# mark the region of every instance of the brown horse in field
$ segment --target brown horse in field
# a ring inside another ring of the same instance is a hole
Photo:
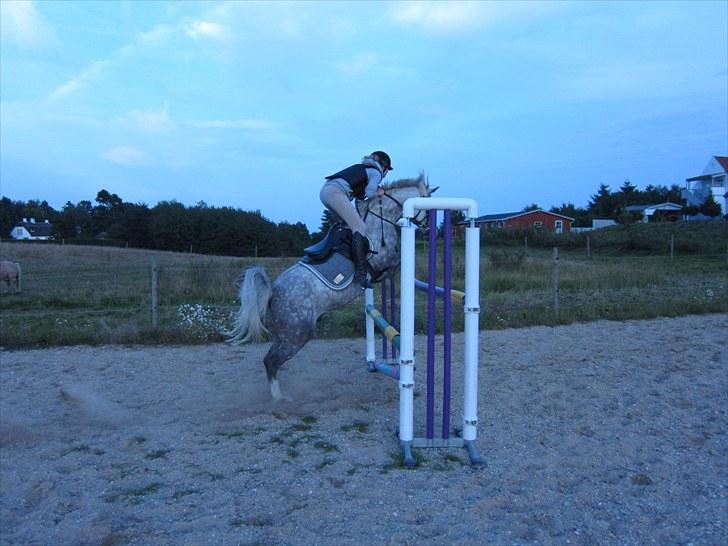
[[[0,283],[4,284],[9,293],[11,285],[14,285],[15,289],[14,291],[19,293],[21,290],[21,268],[19,263],[8,261],[0,261]]]

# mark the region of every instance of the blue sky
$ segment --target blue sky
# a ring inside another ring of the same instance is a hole
[[[376,148],[388,151],[394,163],[393,179],[425,173],[442,196],[473,197],[483,214],[519,210],[534,202],[545,208],[568,202],[584,207],[601,182],[615,190],[628,178],[642,190],[647,184],[684,184],[685,178],[700,174],[712,155],[728,155],[728,2],[371,2],[36,2],[0,1],[0,193],[15,200],[44,199],[59,210],[66,201],[92,200],[103,187],[126,201],[151,205],[164,200],[257,210],[273,221],[303,222],[317,230],[323,209],[317,196],[324,176],[357,161]]]

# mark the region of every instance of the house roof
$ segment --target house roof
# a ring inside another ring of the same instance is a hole
[[[45,222],[41,223],[31,222],[27,222],[23,221],[16,224],[15,228],[21,227],[26,229],[32,237],[50,237],[53,233],[53,225]]]
[[[724,156],[712,156],[716,161],[725,172],[728,173],[728,157]],[[712,179],[717,173],[710,173],[708,174],[704,174],[689,178],[686,179],[687,182],[702,180],[708,181]]]
[[[521,216],[523,216],[535,213],[542,213],[566,219],[573,222],[574,218],[541,209],[534,209],[534,210],[514,212],[494,214],[480,216],[475,219],[476,223],[491,222],[491,221],[508,220]]]
[[[675,211],[683,209],[681,205],[669,202],[659,204],[635,205],[626,206],[624,210],[631,212],[638,212],[643,211],[648,209],[657,210],[669,210]]]

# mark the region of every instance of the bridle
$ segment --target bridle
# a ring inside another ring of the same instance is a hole
[[[362,219],[365,223],[369,214],[395,227],[400,227],[396,221],[389,220],[388,218],[384,217],[383,210],[383,198],[387,198],[394,202],[400,210],[403,210],[404,204],[396,198],[386,192],[382,195],[378,196],[379,213],[372,209],[372,200],[367,201],[367,206]],[[419,219],[416,217],[411,219],[411,222],[418,227],[422,227],[427,221],[427,216],[423,217],[425,218]]]
[[[388,223],[396,228],[400,228],[400,225],[396,222],[384,217],[383,210],[383,198],[387,198],[394,202],[401,211],[404,207],[404,204],[396,198],[385,191],[382,195],[378,196],[379,213],[372,209],[373,200],[366,201],[366,209],[362,218],[365,223],[369,214],[380,220],[381,228],[381,245],[382,247],[386,246],[384,235],[384,222]],[[414,216],[410,221],[418,227],[422,227],[427,221],[427,214],[421,220]]]

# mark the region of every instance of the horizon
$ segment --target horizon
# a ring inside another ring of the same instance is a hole
[[[545,210],[569,203],[583,209],[602,182],[615,192],[628,178],[636,187],[684,185],[687,178],[700,174],[712,156],[728,156],[728,3],[720,1],[548,2],[47,2],[0,2],[0,193],[15,201],[44,200],[58,211],[68,202],[92,201],[102,188],[130,203],[156,204],[166,201],[257,211],[273,222],[305,223],[311,233],[318,230],[324,209],[317,196],[325,177],[379,148],[390,154],[395,168],[385,180],[414,177],[423,171],[443,195],[474,198],[482,215],[521,209],[535,203]]]

